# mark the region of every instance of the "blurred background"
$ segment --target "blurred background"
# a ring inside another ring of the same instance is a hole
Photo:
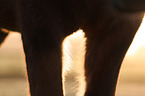
[[[9,35],[1,46],[0,51],[0,96],[27,96],[28,94],[28,86],[26,74],[25,63],[25,59],[22,46],[21,35],[18,33],[10,33]],[[117,89],[116,96],[145,96],[145,21],[143,21],[143,22],[135,37],[133,42],[128,51],[122,65],[120,72],[118,84]],[[80,36],[80,32],[79,34],[75,34],[70,38],[68,40],[70,44],[66,45],[68,49],[68,47],[77,46],[72,49],[71,54],[77,54],[79,58],[80,57],[82,58],[69,60],[70,63],[77,62],[72,60],[76,60],[83,60],[82,53],[81,55],[80,49],[82,46],[82,42],[84,42],[83,35]],[[69,72],[66,76],[66,89],[70,89],[66,91],[66,96],[75,96],[75,91],[71,91],[75,88],[74,77],[73,72]],[[71,39],[75,37],[75,36],[78,37],[73,40]]]

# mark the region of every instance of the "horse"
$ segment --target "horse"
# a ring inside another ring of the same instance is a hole
[[[31,96],[63,96],[62,71],[62,43],[65,37],[69,35],[79,29],[83,29],[85,33],[85,37],[87,38],[86,42],[85,67],[85,76],[86,86],[84,96],[115,96],[116,86],[119,72],[122,61],[136,33],[136,32],[140,25],[144,14],[145,6],[145,0],[0,0],[0,29],[1,27],[0,36],[0,43],[2,43],[8,34],[3,28],[7,29],[12,30],[20,31],[22,38],[24,50],[26,58],[27,70]]]

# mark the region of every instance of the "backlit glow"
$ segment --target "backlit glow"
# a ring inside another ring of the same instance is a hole
[[[69,72],[73,73],[75,77],[74,76],[75,80],[73,81],[74,85],[73,88],[71,90],[75,92],[77,92],[75,96],[82,96],[84,95],[85,87],[85,83],[84,68],[85,52],[85,44],[86,40],[84,32],[81,29],[76,32],[75,32],[71,35],[67,37],[66,38],[64,41],[62,46],[64,47],[62,49],[63,53],[62,61],[63,63],[63,82],[65,81],[65,77]],[[65,85],[64,84],[64,89],[67,90],[68,90]],[[65,94],[67,94],[65,90],[64,93]]]
[[[127,53],[127,55],[133,55],[136,51],[137,49],[141,47],[145,47],[145,17],[144,17],[141,25],[137,32],[133,41]]]

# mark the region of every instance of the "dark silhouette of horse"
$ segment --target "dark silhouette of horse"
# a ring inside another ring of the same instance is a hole
[[[0,28],[6,28],[12,30],[17,30],[21,32],[26,58],[28,76],[30,87],[31,96],[63,96],[62,81],[62,76],[61,78],[62,70],[62,62],[61,58],[62,56],[61,49],[61,45],[64,38],[73,32],[79,29],[79,28],[83,29],[87,38],[86,44],[85,67],[86,89],[84,96],[115,96],[116,84],[121,63],[130,44],[142,20],[144,14],[143,12],[145,9],[145,0],[17,0],[0,0]],[[8,33],[3,33],[3,29],[0,32],[0,43],[3,41],[7,34]]]

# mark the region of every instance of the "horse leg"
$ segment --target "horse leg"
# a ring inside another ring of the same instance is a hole
[[[85,96],[115,96],[116,85],[120,67],[123,59],[128,48],[131,43],[134,36],[140,24],[142,19],[141,18],[137,20],[135,20],[135,18],[133,23],[132,20],[123,20],[119,21],[115,24],[111,24],[114,21],[110,22],[110,24],[109,26],[103,27],[105,29],[100,29],[99,31],[97,30],[101,27],[100,26],[98,27],[94,25],[89,26],[89,25],[84,26],[84,31],[86,34],[87,39],[86,46],[87,46],[86,51],[85,69],[86,81],[86,89]]]
[[[47,34],[47,36],[37,35],[38,36],[33,35],[32,37],[29,38],[27,36],[23,35],[24,51],[25,49],[27,67],[28,75],[30,86],[30,88],[31,96],[63,96],[62,87],[62,79],[61,75],[62,71],[61,58],[61,46],[62,40],[60,39],[57,40],[59,41],[54,41],[52,37]],[[34,36],[35,36],[35,40],[33,37]],[[42,34],[45,35],[46,35],[46,34]],[[32,38],[34,39],[31,39]],[[39,40],[40,39],[42,40]]]
[[[55,6],[60,3],[47,0],[36,0],[38,1],[32,0],[21,0],[21,4],[20,9],[21,13],[20,13],[22,25],[22,36],[25,54],[26,54],[26,59],[28,75],[28,80],[29,78],[31,96],[63,96],[62,83],[62,64],[61,57],[62,59],[61,49],[61,45],[64,38],[64,31],[65,33],[63,22],[61,16],[61,9],[59,9],[59,6]]]

